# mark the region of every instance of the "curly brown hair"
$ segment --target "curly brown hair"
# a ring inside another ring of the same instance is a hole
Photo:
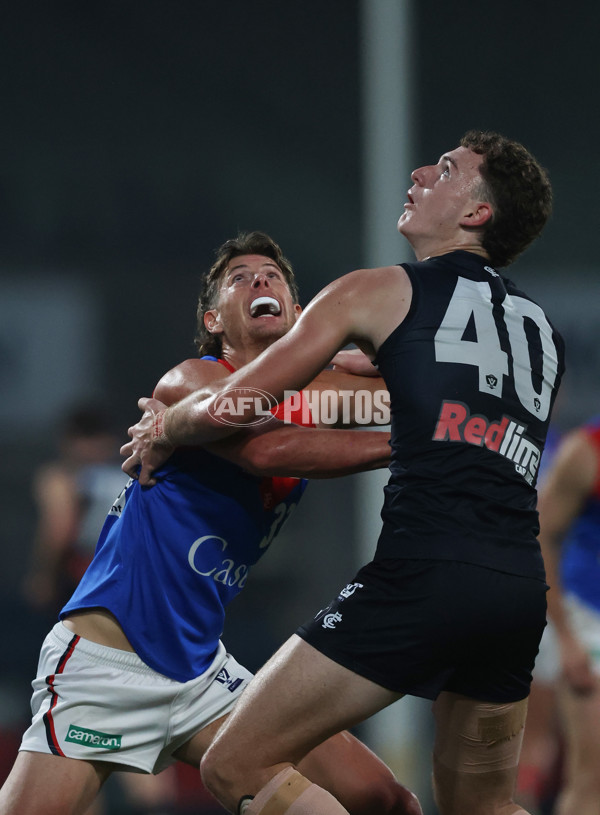
[[[493,205],[493,216],[484,229],[482,244],[494,266],[501,267],[508,265],[520,255],[542,231],[552,211],[552,188],[546,171],[522,144],[508,139],[496,133],[471,130],[463,136],[459,144],[485,157],[479,169],[483,180],[480,195]]]
[[[242,255],[253,254],[271,258],[281,269],[295,304],[299,302],[299,293],[293,269],[277,243],[268,234],[258,231],[239,233],[236,238],[228,240],[215,251],[216,260],[202,280],[197,309],[197,327],[194,341],[199,355],[219,356],[221,352],[221,336],[211,334],[204,325],[204,313],[217,306],[220,283],[231,260]]]

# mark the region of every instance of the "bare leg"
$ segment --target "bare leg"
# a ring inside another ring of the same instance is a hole
[[[129,802],[137,809],[142,810],[151,807],[168,809],[174,806],[177,796],[177,791],[174,765],[157,775],[128,772],[120,773],[119,781],[126,793]]]
[[[560,738],[556,713],[557,705],[555,683],[536,679],[534,675],[528,702],[528,710],[517,781],[517,800],[525,807],[533,812],[538,812],[544,799],[551,789],[553,776],[557,769],[559,757]]]
[[[564,722],[564,729],[566,740],[566,780],[564,788],[559,796],[556,808],[557,815],[600,815],[600,687],[588,694],[576,694],[562,681],[559,686],[559,695]]]
[[[33,752],[20,752],[11,771],[0,792],[0,812],[4,815],[83,815],[94,800],[112,768],[110,764],[99,762],[92,762]]]
[[[398,782],[387,765],[362,743],[346,730],[333,736],[311,751],[298,765],[298,769],[306,778],[327,790],[353,815],[422,815],[421,807],[415,795]]]
[[[206,785],[229,811],[234,812],[242,796],[254,796],[276,775],[290,765],[297,766],[308,753],[331,736],[363,720],[399,698],[396,694],[346,669],[329,659],[294,635],[259,672],[241,698],[227,723],[223,727],[203,760],[202,769]],[[322,811],[332,811],[313,808],[314,815]],[[348,811],[341,807],[340,812]]]
[[[333,736],[310,752],[298,765],[299,772],[309,780],[330,792],[353,815],[422,815],[422,810],[415,795],[397,781],[389,768],[370,750],[349,732],[345,731]],[[176,752],[176,758],[198,768],[202,758],[227,716],[223,717],[205,728]]]

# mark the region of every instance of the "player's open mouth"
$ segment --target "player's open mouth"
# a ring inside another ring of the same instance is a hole
[[[267,296],[262,296],[255,299],[250,306],[250,313],[252,318],[268,315],[278,316],[281,312],[281,307],[278,301],[274,298]]]

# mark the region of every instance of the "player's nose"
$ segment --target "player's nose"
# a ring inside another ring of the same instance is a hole
[[[269,287],[268,277],[263,273],[257,273],[254,277],[253,283],[252,284],[253,288],[259,288],[262,286]]]

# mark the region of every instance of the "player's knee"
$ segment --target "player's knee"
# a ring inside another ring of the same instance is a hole
[[[495,772],[489,773],[473,773],[449,770],[434,760],[433,784],[434,798],[439,815],[503,815],[526,815],[525,811],[512,800],[512,790],[514,778],[510,773]]]
[[[200,764],[200,772],[204,786],[214,795],[220,800],[225,796],[229,797],[229,794],[233,785],[233,777],[238,774],[232,771],[235,766],[234,764],[221,758],[218,751],[213,750],[211,746],[204,755]]]
[[[352,815],[422,815],[422,810],[416,796],[408,789],[397,781],[394,775],[386,766],[382,764],[367,772],[349,772],[345,774],[342,783],[338,783],[333,791]],[[329,786],[321,780],[322,786]]]
[[[423,815],[421,807],[416,795],[407,788],[398,782],[394,782],[389,788],[385,790],[386,799],[384,802],[384,807],[381,811],[387,815]]]

